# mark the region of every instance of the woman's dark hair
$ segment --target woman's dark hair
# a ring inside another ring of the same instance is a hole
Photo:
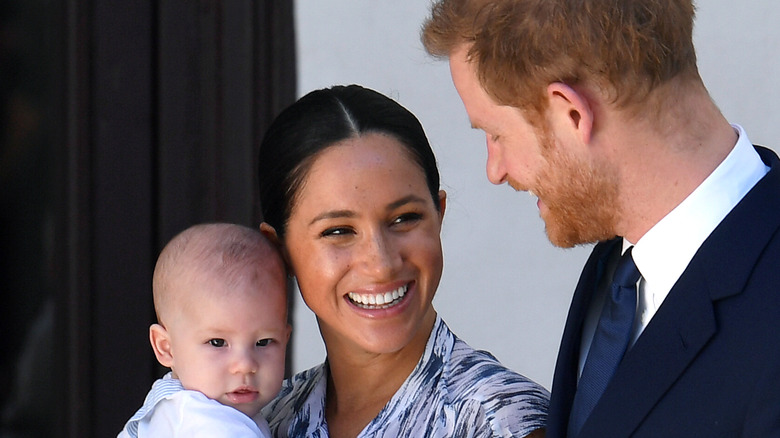
[[[375,91],[357,85],[339,86],[312,91],[281,112],[272,123],[265,135],[259,149],[258,164],[259,193],[263,220],[275,228],[278,235],[283,236],[299,190],[314,160],[322,151],[336,143],[369,133],[379,133],[393,136],[404,146],[423,171],[435,206],[438,210],[439,174],[434,155],[420,122],[412,113],[392,99]]]

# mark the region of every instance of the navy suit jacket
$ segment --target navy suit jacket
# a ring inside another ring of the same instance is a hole
[[[780,160],[768,149],[756,147],[762,159],[771,169],[724,219],[704,242],[633,347],[628,351],[607,388],[580,432],[579,437],[607,438],[618,437],[731,437],[780,437]],[[613,239],[596,245],[583,270],[572,301],[562,339],[554,375],[547,433],[548,438],[565,437],[573,397],[575,392],[583,322],[608,256],[621,239]]]

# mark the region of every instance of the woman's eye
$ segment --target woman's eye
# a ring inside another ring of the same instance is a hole
[[[226,343],[224,339],[210,339],[208,342],[211,346],[216,347],[223,347],[227,344]]]
[[[422,214],[418,213],[407,213],[399,216],[393,220],[392,224],[401,224],[405,223],[418,221],[422,219]]]
[[[257,346],[264,347],[268,345],[272,342],[272,339],[268,338],[266,339],[262,339],[258,341],[257,342]]]
[[[332,227],[322,231],[321,236],[324,237],[329,237],[333,236],[335,237],[342,236],[350,234],[353,234],[353,232],[350,228],[346,227]]]

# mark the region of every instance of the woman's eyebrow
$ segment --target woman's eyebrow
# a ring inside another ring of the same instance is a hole
[[[312,225],[317,222],[322,220],[338,218],[352,218],[357,216],[356,212],[349,210],[330,210],[322,213],[316,216],[310,221],[309,225]]]
[[[387,211],[393,210],[406,204],[413,203],[425,203],[426,200],[416,195],[409,195],[389,204],[386,209]]]
[[[330,210],[322,213],[316,216],[310,221],[309,225],[312,225],[317,222],[323,220],[341,218],[353,218],[357,216],[357,213],[351,210]],[[411,203],[425,203],[427,199],[414,195],[408,195],[393,202],[387,205],[386,210],[391,211],[404,205]]]

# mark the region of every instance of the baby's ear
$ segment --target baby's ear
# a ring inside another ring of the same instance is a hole
[[[149,332],[150,342],[158,362],[163,366],[170,368],[173,366],[173,355],[169,335],[166,329],[161,324],[151,324]]]

